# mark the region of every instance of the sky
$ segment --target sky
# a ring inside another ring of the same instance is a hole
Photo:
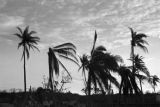
[[[67,42],[71,42],[76,45],[78,54],[81,55],[85,53],[89,54],[92,46],[94,35],[96,29],[98,36],[97,45],[103,45],[108,49],[106,50],[113,54],[122,56],[126,65],[130,65],[129,59],[130,53],[130,44],[131,36],[130,31],[127,27],[132,27],[136,32],[140,33],[144,33],[149,36],[147,40],[149,44],[147,47],[149,51],[148,53],[144,53],[143,51],[136,48],[135,53],[139,53],[139,54],[144,56],[146,58],[144,60],[151,74],[160,77],[159,67],[160,61],[160,52],[159,48],[160,44],[160,0],[0,0],[0,90],[15,88],[19,88],[23,89],[23,61],[21,61],[22,49],[17,50],[17,46],[20,40],[12,34],[19,32],[16,29],[17,26],[24,28],[29,25],[31,30],[33,30],[37,32],[36,36],[40,37],[40,43],[37,45],[41,52],[34,51],[30,51],[30,58],[27,62],[27,86],[29,89],[29,86],[36,87],[42,86],[43,75],[48,76],[48,55],[47,57],[48,47],[55,46]],[[72,83],[64,86],[69,90],[74,93],[82,93],[81,90],[84,86],[83,82],[83,78],[77,67],[73,64],[65,61],[64,63],[70,72],[73,77]],[[153,91],[150,85],[145,85],[145,91]],[[157,89],[158,92],[160,89],[158,86]]]

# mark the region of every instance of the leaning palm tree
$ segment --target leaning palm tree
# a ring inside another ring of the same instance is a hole
[[[130,28],[129,28],[131,32],[131,58],[134,58],[134,47],[138,47],[142,49],[144,52],[148,52],[148,51],[145,45],[148,45],[148,42],[145,40],[143,39],[147,37],[148,36],[142,33],[140,33],[136,34],[138,33],[132,30],[134,29]],[[133,59],[132,61],[132,65],[133,69],[132,67],[132,72],[135,73],[136,72],[135,69],[135,63]]]
[[[123,91],[123,94],[128,95],[129,94],[133,94],[133,90],[136,94],[140,93],[140,90],[134,78],[137,77],[141,76],[139,75],[132,74],[134,73],[132,72],[131,71],[130,67],[124,66],[125,65],[119,67],[119,72],[118,72],[121,77],[121,81],[119,90],[119,94],[121,94]]]
[[[160,80],[157,75],[152,75],[154,76],[150,76],[149,81],[149,82],[154,90],[154,94],[155,92],[155,86],[157,86],[158,81],[160,84]]]
[[[75,45],[74,45],[71,43],[66,43],[50,48],[49,49],[48,56],[49,72],[49,85],[53,92],[54,75],[55,74],[57,76],[59,76],[59,66],[60,66],[67,72],[70,77],[71,78],[72,78],[69,72],[62,62],[60,61],[59,57],[62,58],[66,59],[78,65],[79,66],[77,57],[76,56],[76,49]]]
[[[145,62],[143,61],[144,57],[139,55],[138,53],[137,55],[133,56],[135,57],[129,60],[134,60],[135,65],[134,63],[135,69],[135,74],[136,74],[138,78],[140,83],[141,91],[143,94],[142,85],[142,80],[147,80],[150,76],[150,74],[146,66],[145,67]],[[141,73],[145,75],[140,75]]]
[[[118,62],[122,62],[122,60],[120,56],[113,55],[107,52],[106,48],[103,46],[95,46],[97,37],[97,34],[95,30],[95,35],[94,40],[93,47],[91,51],[91,55],[89,56],[84,55],[80,58],[81,60],[82,66],[81,64],[80,70],[82,67],[82,71],[85,77],[85,72],[88,71],[88,77],[86,81],[86,86],[87,94],[89,95],[91,94],[91,90],[94,89],[94,92],[97,93],[97,89],[99,89],[100,88],[102,93],[105,93],[105,91],[109,91],[109,81],[117,87],[119,87],[119,83],[118,82],[114,76],[112,76],[110,71],[116,72],[117,71],[119,66],[118,67]]]
[[[33,36],[31,35],[37,33],[34,31],[29,31],[29,26],[27,26],[24,30],[24,31],[19,27],[16,28],[19,30],[19,33],[13,34],[15,35],[22,41],[18,44],[18,48],[21,47],[23,48],[23,51],[22,58],[24,58],[24,90],[26,93],[26,56],[28,60],[30,55],[29,52],[30,48],[34,49],[32,50],[37,49],[39,52],[39,50],[36,46],[38,43],[40,39],[41,38]]]
[[[131,72],[129,68],[125,66],[120,66],[119,69],[119,75],[121,76],[121,80],[119,90],[119,94],[121,94],[123,92],[124,95],[128,95],[129,93],[132,94],[133,94],[133,89],[132,84],[130,80]]]

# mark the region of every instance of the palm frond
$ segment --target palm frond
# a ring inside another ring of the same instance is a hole
[[[136,77],[141,80],[145,80],[148,81],[148,77],[140,74],[134,74],[135,76]]]
[[[68,51],[73,53],[76,54],[76,50],[72,48],[68,47],[66,48],[60,48],[56,49],[58,48],[53,48],[55,52],[56,51]]]
[[[60,49],[55,50],[55,49],[53,50],[59,54],[57,55],[62,55],[69,56],[73,57],[77,62],[78,60],[76,56],[76,54],[71,51],[61,50],[62,49],[58,50]]]
[[[68,70],[67,69],[60,60],[57,59],[59,63],[62,67],[67,73],[71,78],[72,80],[72,78]]]
[[[66,43],[53,47],[54,49],[59,48],[69,47],[75,49],[76,49],[76,46],[74,44],[70,43]]]
[[[105,94],[104,88],[101,81],[100,82],[100,78],[99,80],[97,76],[96,75],[96,80],[103,94],[104,92]]]
[[[34,40],[38,42],[40,39],[40,38],[36,36],[32,37],[34,36],[30,36],[31,40]]]
[[[30,44],[30,46],[29,44],[30,48],[32,48],[33,51],[35,49],[40,52],[39,48],[38,48],[34,45]]]
[[[27,26],[24,31],[23,34],[23,35],[27,37],[27,36],[31,36],[29,35],[28,34],[29,30],[29,26]]]
[[[19,27],[16,28],[19,30],[19,31],[22,36],[23,34],[23,32],[21,28]]]
[[[15,33],[14,35],[21,39],[22,39],[22,38],[21,34]]]
[[[91,51],[91,55],[92,55],[94,51],[97,38],[97,32],[95,31],[94,39],[93,44],[92,50]]]
[[[109,82],[110,80],[112,84],[113,83],[118,89],[120,85],[119,84],[119,83],[116,78],[111,75],[108,75]]]
[[[114,56],[116,61],[122,63],[123,63],[123,59],[120,55],[116,55]]]
[[[149,37],[148,36],[142,33],[138,33],[136,36],[137,39],[145,38]]]
[[[137,43],[137,46],[143,50],[144,52],[148,52],[148,49],[146,48],[147,47],[140,43]]]
[[[106,51],[106,48],[103,46],[100,46],[96,47],[95,51]]]
[[[23,47],[23,42],[19,42],[21,43],[18,43],[18,50],[22,45]]]
[[[56,56],[51,48],[49,48],[48,57],[49,55],[49,63],[50,61],[49,65],[51,68],[51,72],[55,72],[56,75],[59,75],[59,64],[58,60]]]
[[[104,63],[106,68],[113,71],[117,71],[118,67],[119,67],[117,61],[117,59],[115,58],[118,58],[108,53],[106,53],[104,59]]]
[[[30,31],[29,34],[30,35],[37,33],[36,31]]]
[[[72,62],[73,62],[80,67],[79,63],[76,61],[66,56],[60,54],[59,56],[63,58],[71,61]]]

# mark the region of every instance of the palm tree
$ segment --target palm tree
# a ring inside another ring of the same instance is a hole
[[[150,76],[149,81],[149,82],[152,86],[153,90],[154,88],[154,94],[155,92],[155,86],[157,86],[158,81],[160,84],[160,80],[157,75],[152,75],[154,76]]]
[[[135,74],[136,74],[138,78],[140,83],[141,91],[143,94],[142,85],[142,80],[147,80],[150,76],[150,74],[146,66],[145,65],[144,60],[143,62],[144,57],[139,55],[138,53],[137,55],[133,56],[135,57],[129,60],[134,60],[135,63],[134,67],[135,65]],[[139,73],[143,73],[145,75],[140,75]]]
[[[37,33],[34,31],[29,31],[29,26],[27,26],[24,30],[24,31],[19,27],[16,28],[19,30],[19,33],[13,34],[15,35],[22,41],[18,44],[18,48],[21,47],[23,47],[23,51],[22,58],[24,58],[24,90],[26,93],[26,56],[28,60],[30,55],[29,52],[30,48],[34,49],[32,50],[37,49],[39,52],[39,50],[36,46],[38,43],[40,39],[39,37],[34,37],[31,35]]]
[[[123,94],[129,95],[127,94],[131,93],[132,95],[133,91],[132,92],[133,88],[132,90],[132,84],[130,80],[131,72],[129,68],[125,66],[120,66],[119,69],[119,74],[121,77],[121,81],[119,90],[119,94],[121,94],[123,90]]]
[[[130,28],[129,28],[131,32],[131,58],[134,58],[134,47],[138,47],[142,49],[144,52],[148,52],[148,51],[145,45],[148,45],[148,42],[145,40],[143,39],[147,37],[148,36],[142,33],[140,33],[136,34],[138,33],[132,30],[134,29]],[[136,72],[135,69],[135,63],[133,59],[132,61],[132,65],[133,69],[132,67],[132,72],[135,73]]]
[[[119,74],[121,77],[121,81],[119,91],[120,95],[123,91],[123,94],[128,95],[129,94],[133,94],[133,91],[138,94],[139,92],[140,94],[140,89],[139,89],[137,84],[134,78],[135,77],[139,76],[140,75],[136,75],[132,73],[130,67],[124,66],[125,65],[119,67]]]
[[[71,43],[66,43],[59,45],[52,48],[49,48],[48,56],[49,70],[49,85],[53,92],[54,75],[55,72],[55,75],[59,76],[59,65],[67,72],[70,77],[71,78],[72,78],[69,72],[62,62],[60,61],[58,57],[66,59],[72,62],[73,62],[79,66],[77,57],[76,56],[76,49],[75,45],[74,45]]]
[[[87,69],[87,67],[89,64],[89,56],[85,54],[83,54],[82,57],[79,57],[81,62],[81,65],[78,71],[81,69],[82,69],[82,74],[84,77],[84,83],[86,87],[87,82],[86,77],[86,73],[85,73]]]
[[[145,45],[148,45],[148,42],[145,40],[143,39],[147,37],[148,36],[142,33],[140,33],[136,34],[138,33],[132,30],[134,29],[130,28],[129,28],[131,32],[131,59],[132,59],[135,57],[134,52],[134,47],[138,47],[144,51],[144,52],[148,52],[148,51]],[[132,60],[132,71],[134,75],[136,71],[135,67],[135,63],[134,60]],[[135,77],[133,78],[135,79]],[[133,80],[135,81],[137,80]]]
[[[80,70],[81,68],[84,75],[85,77],[85,72],[88,71],[88,75],[87,82],[85,78],[86,84],[86,89],[89,96],[91,93],[91,89],[95,89],[94,90],[94,92],[97,93],[97,89],[101,88],[102,93],[105,93],[105,89],[107,92],[109,89],[109,81],[117,87],[119,87],[119,84],[117,80],[112,76],[110,71],[116,72],[118,69],[118,62],[122,62],[122,60],[120,56],[113,55],[107,52],[105,47],[103,46],[99,46],[95,48],[96,38],[97,40],[97,34],[95,30],[95,35],[94,40],[93,47],[91,51],[91,55],[90,56],[84,55],[80,58],[81,60],[82,66],[81,64]],[[92,87],[93,84],[93,88]]]

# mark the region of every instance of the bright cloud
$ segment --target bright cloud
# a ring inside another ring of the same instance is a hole
[[[0,16],[0,27],[3,28],[8,28],[6,29],[16,27],[24,24],[24,18],[20,16],[10,16],[2,14]]]

